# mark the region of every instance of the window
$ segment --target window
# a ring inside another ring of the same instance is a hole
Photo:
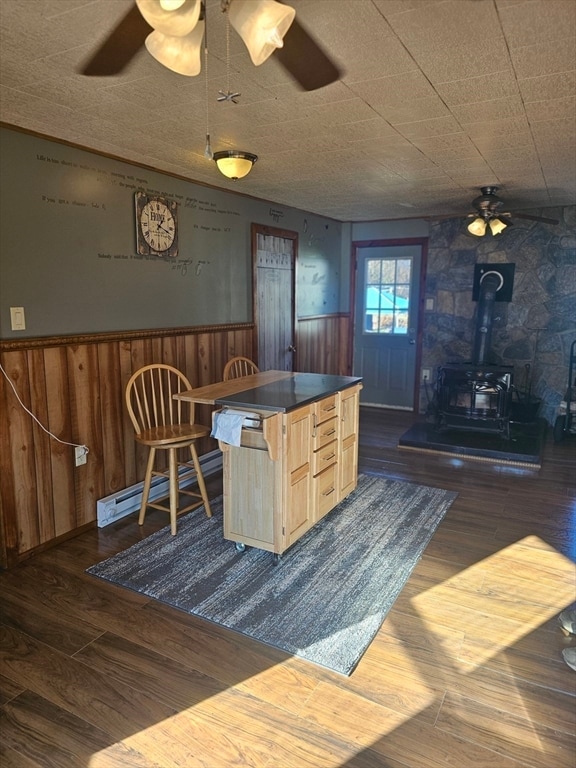
[[[376,258],[366,260],[365,287],[364,334],[408,334],[410,287],[412,269],[412,258]]]

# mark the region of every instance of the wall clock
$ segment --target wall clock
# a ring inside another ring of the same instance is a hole
[[[142,255],[153,255],[167,257],[176,257],[178,253],[178,231],[177,210],[178,206],[176,202],[160,196],[152,196],[142,192],[136,192],[135,198],[136,216],[136,232],[137,252]]]

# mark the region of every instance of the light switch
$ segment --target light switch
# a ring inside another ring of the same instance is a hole
[[[433,311],[434,309],[434,298],[426,298],[425,305],[425,310],[428,311]]]
[[[25,313],[23,307],[10,307],[11,319],[11,329],[14,331],[21,330],[25,330],[26,327],[25,322]]]

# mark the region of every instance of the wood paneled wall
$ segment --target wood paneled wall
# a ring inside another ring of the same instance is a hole
[[[349,331],[350,327],[350,317],[346,314],[338,314],[305,318],[298,321],[296,330],[297,364],[298,370],[316,373],[343,375],[351,375],[351,355]]]
[[[1,566],[8,567],[41,549],[96,524],[96,500],[143,480],[147,452],[136,444],[124,404],[124,390],[131,373],[146,364],[161,361],[175,366],[186,373],[194,388],[221,380],[224,363],[235,354],[253,357],[254,325],[250,324],[76,337],[42,338],[18,341],[0,341],[0,361],[9,381],[0,374],[0,498]],[[348,317],[329,316],[303,320],[297,323],[298,370],[347,375]],[[74,448],[66,443],[87,444],[89,451],[86,465],[75,467]],[[198,407],[195,420],[210,425],[211,407]],[[13,384],[25,407],[31,411],[42,425],[63,442],[51,438],[20,404],[9,382]],[[214,449],[217,443],[208,438],[198,447],[201,454]]]

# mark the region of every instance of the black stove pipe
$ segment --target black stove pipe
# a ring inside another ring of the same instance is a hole
[[[490,271],[483,276],[480,283],[476,325],[474,339],[474,345],[472,361],[474,365],[482,365],[489,362],[487,358],[489,354],[491,346],[492,331],[495,300],[497,290],[500,288],[502,280],[499,274]]]

